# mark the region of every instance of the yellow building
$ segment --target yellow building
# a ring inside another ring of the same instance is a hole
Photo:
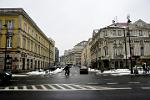
[[[10,69],[13,71],[24,71],[38,69],[43,68],[47,68],[49,65],[50,64],[54,63],[54,54],[55,42],[51,39],[46,36],[36,24],[22,8],[0,8],[0,69]]]

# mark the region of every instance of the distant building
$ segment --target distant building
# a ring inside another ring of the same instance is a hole
[[[81,54],[83,49],[87,42],[88,41],[83,41],[81,42],[76,45],[75,45],[73,49],[65,50],[64,55],[60,57],[60,61],[61,65],[70,64],[80,66],[81,64]]]
[[[89,38],[89,39],[86,44],[82,51],[81,56],[81,65],[84,66],[91,67],[91,51],[90,53],[91,44],[90,44],[92,40],[92,38]]]
[[[59,65],[59,51],[57,47],[55,47],[55,65]]]
[[[0,69],[5,69],[3,68],[9,69],[15,72],[18,71],[24,71],[38,69],[42,68],[46,68],[48,67],[50,63],[54,63],[54,52],[55,42],[47,37],[36,24],[22,8],[0,8]],[[4,24],[5,26],[5,27],[3,26]]]

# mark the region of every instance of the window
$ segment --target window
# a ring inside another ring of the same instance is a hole
[[[14,31],[13,30],[14,25],[13,20],[6,20],[6,22],[9,35],[10,34]]]
[[[123,47],[121,45],[118,49],[118,50],[119,55],[123,55],[122,54]]]
[[[141,47],[141,56],[144,56],[144,47]]]
[[[33,51],[33,41],[31,41],[31,51]]]
[[[34,37],[34,30],[32,30],[32,37]]]
[[[31,32],[31,30],[29,26],[28,28],[28,34],[32,33]]]
[[[116,36],[116,30],[113,30],[113,36]]]
[[[119,36],[123,35],[121,34],[121,30],[118,30],[118,36]]]
[[[38,35],[36,33],[36,39],[38,39]]]
[[[27,47],[28,45],[28,50],[30,50],[30,39],[28,39],[28,44]]]
[[[114,47],[114,56],[117,56],[117,49],[118,48]]]
[[[104,53],[105,56],[108,55],[108,47],[104,47],[105,55]]]
[[[37,45],[35,43],[35,48],[34,49],[36,54],[37,52]]]
[[[24,23],[24,31],[27,32],[27,25],[28,24]]]
[[[38,47],[38,52],[40,55],[40,44]]]
[[[11,48],[12,46],[12,37],[8,37],[7,40],[7,48]]]
[[[139,36],[143,36],[142,30],[139,30]]]
[[[26,40],[24,36],[23,39],[22,45],[25,50],[26,48]]]
[[[103,31],[104,35],[104,37],[107,36],[107,31]]]
[[[2,21],[0,19],[0,32],[1,34],[2,25]]]

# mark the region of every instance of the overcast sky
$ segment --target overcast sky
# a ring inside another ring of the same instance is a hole
[[[106,26],[112,23],[112,20],[117,17],[118,22],[126,22],[127,20],[126,18],[128,14],[129,14],[132,21],[133,22],[139,19],[141,19],[147,22],[148,23],[150,23],[150,0],[0,0],[0,7],[18,8],[23,8],[39,27],[47,36],[47,37],[51,37],[55,42],[56,48],[57,46],[60,51],[60,55],[63,55],[65,49],[72,49],[74,45],[84,40],[88,40],[91,36],[92,38],[92,33],[93,29],[98,29]]]

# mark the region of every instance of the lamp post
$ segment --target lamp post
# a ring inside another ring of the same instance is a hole
[[[132,53],[131,48],[132,50],[131,43],[130,33],[129,26],[130,22],[131,24],[130,16],[127,16],[127,35],[129,38],[129,44],[130,56],[130,60],[131,70],[131,74],[133,74],[133,70],[132,61]]]

